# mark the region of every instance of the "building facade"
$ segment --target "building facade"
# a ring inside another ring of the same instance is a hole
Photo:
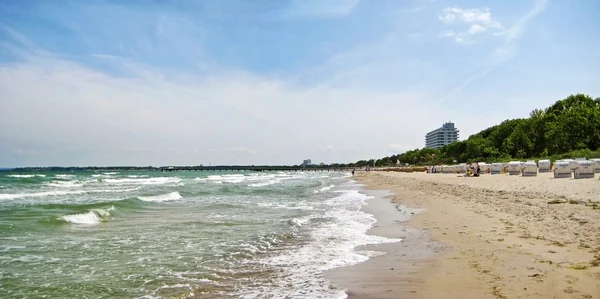
[[[311,159],[306,159],[308,160],[303,160],[302,166],[304,167],[311,166],[312,164],[312,163]]]
[[[458,136],[459,130],[455,128],[454,123],[445,122],[442,127],[432,131],[426,134],[425,139],[426,147],[434,149],[439,148],[454,142],[458,141]]]

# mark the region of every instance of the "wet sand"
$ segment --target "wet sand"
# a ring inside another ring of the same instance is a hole
[[[386,199],[372,199],[364,210],[375,215],[378,221],[369,233],[397,238],[404,238],[402,242],[369,247],[365,249],[389,253],[351,267],[336,269],[328,273],[328,277],[341,287],[346,288],[350,298],[600,298],[600,181],[596,179],[553,179],[551,174],[541,174],[535,178],[503,175],[487,175],[477,178],[466,178],[448,174],[370,172],[357,174],[356,179],[372,190],[389,190],[394,193]],[[398,211],[397,204],[423,210],[404,223],[406,211]]]

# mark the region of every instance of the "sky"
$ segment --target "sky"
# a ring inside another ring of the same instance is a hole
[[[424,146],[424,135],[449,120],[455,123],[462,139],[507,119],[526,117],[532,109],[546,107],[572,94],[582,93],[600,98],[600,0],[511,0],[499,1],[447,0],[131,0],[38,0],[24,1],[0,0],[0,167],[36,166],[179,165],[225,165],[300,164],[305,158],[317,163],[344,163],[387,156]]]

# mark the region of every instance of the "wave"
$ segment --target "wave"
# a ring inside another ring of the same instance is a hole
[[[46,184],[46,185],[51,187],[68,188],[80,187],[83,186],[84,182],[80,181],[51,181],[51,182]]]
[[[272,179],[274,180],[269,180],[265,182],[255,183],[247,185],[250,187],[262,187],[271,185],[276,184],[282,181],[280,180],[282,179]]]
[[[137,198],[140,200],[148,202],[160,202],[177,200],[183,198],[179,193],[179,192],[178,193],[177,191],[166,194],[151,196],[138,196]]]
[[[53,196],[66,195],[83,194],[87,192],[83,190],[79,190],[81,191],[48,191],[44,192],[26,193],[10,194],[6,194],[4,193],[0,194],[0,199],[4,200],[9,199],[15,199],[29,197],[38,197]]]
[[[302,217],[292,218],[288,223],[293,227],[300,227],[309,226],[310,241],[291,251],[287,251],[282,254],[262,258],[260,262],[274,267],[283,269],[284,273],[276,285],[271,289],[263,291],[265,296],[274,296],[286,290],[290,297],[303,296],[302,291],[298,290],[291,293],[283,286],[300,284],[314,290],[314,293],[332,298],[346,298],[345,292],[325,282],[322,272],[334,268],[352,265],[369,259],[381,253],[366,251],[359,251],[355,249],[363,245],[397,242],[402,240],[381,237],[367,234],[367,230],[376,222],[374,216],[359,210],[370,197],[360,193],[356,190],[341,190],[339,195],[323,202],[324,211]]]
[[[115,210],[114,206],[106,209],[94,209],[90,210],[86,213],[68,215],[60,216],[59,220],[74,224],[92,225],[96,225],[111,216],[110,212]]]
[[[228,174],[224,175],[211,175],[207,176],[205,180],[213,182],[230,183],[240,183],[246,180],[248,177],[242,174]]]
[[[318,193],[328,191],[334,187],[336,186],[332,184],[332,185],[327,186],[323,187],[318,190],[314,190],[314,193]]]
[[[75,177],[75,175],[65,174],[59,174],[55,175],[55,178],[64,179],[69,179]]]
[[[181,179],[176,177],[153,177],[151,178],[117,178],[119,179],[113,178],[108,178],[101,181],[103,183],[110,184],[125,185],[129,184],[140,185],[153,185],[173,183],[177,183],[181,182]]]
[[[73,195],[83,194],[98,193],[111,193],[126,192],[138,190],[138,188],[131,188],[129,189],[120,189],[88,190],[74,190],[64,191],[60,190],[40,192],[28,193],[18,193],[14,194],[0,193],[0,200],[6,200],[23,198],[32,197],[39,197]]]
[[[15,174],[11,175],[7,175],[7,177],[20,178],[24,178],[41,177],[46,177],[46,175],[44,174],[29,174],[25,175],[21,174]]]

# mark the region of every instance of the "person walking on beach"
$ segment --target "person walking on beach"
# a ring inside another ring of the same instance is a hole
[[[351,171],[352,175],[353,177],[355,173],[355,169],[354,169]]]

